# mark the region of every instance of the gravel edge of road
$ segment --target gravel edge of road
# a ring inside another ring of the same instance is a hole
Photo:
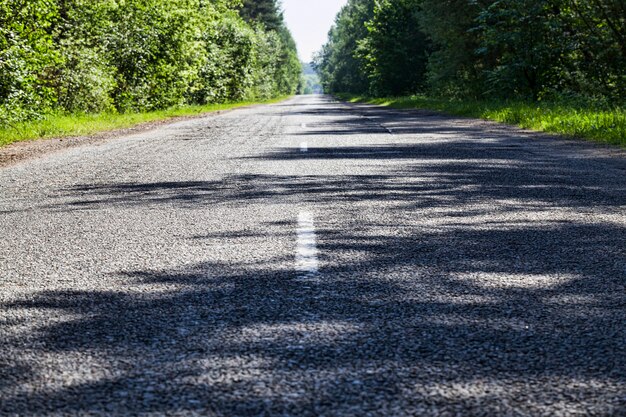
[[[219,110],[186,116],[175,116],[164,119],[141,123],[128,128],[108,130],[89,135],[60,137],[54,138],[44,138],[15,142],[4,146],[0,146],[0,169],[15,165],[21,162],[38,158],[67,149],[104,143],[110,140],[126,137],[130,135],[152,131],[161,127],[184,121],[210,117],[214,117],[238,110],[254,108],[254,107],[268,105],[267,104],[254,104],[223,110]]]

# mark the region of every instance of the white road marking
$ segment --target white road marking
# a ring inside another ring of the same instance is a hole
[[[304,211],[299,213],[298,217],[297,236],[296,261],[295,269],[299,274],[299,278],[314,278],[318,273],[319,268],[318,253],[316,242],[315,224],[312,213]]]
[[[303,152],[308,152],[308,146],[307,142],[302,142],[300,145],[300,151]]]

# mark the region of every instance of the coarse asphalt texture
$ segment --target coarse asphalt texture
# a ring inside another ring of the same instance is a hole
[[[280,103],[174,123],[154,130],[53,153],[0,170],[0,415],[388,416],[625,416],[626,408],[626,159],[623,153],[576,141],[567,141],[488,122],[417,111],[395,111],[367,105],[346,105],[326,96],[302,96]]]

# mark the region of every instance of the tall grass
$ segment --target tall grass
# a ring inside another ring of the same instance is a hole
[[[287,97],[281,97],[275,99],[258,102],[243,102],[219,104],[213,104],[201,106],[187,106],[152,112],[118,114],[114,113],[92,114],[77,114],[71,115],[63,114],[51,115],[42,120],[18,123],[14,125],[0,127],[0,147],[14,142],[46,138],[56,138],[91,135],[100,132],[133,127],[144,123],[170,119],[177,117],[191,116],[255,104],[266,104],[283,100]]]
[[[593,140],[599,142],[618,145],[626,147],[626,108],[622,107],[606,109],[556,103],[543,102],[539,103],[484,101],[458,101],[435,99],[423,96],[417,96],[390,98],[373,98],[357,96],[339,95],[340,98],[353,102],[362,102],[403,109],[412,108],[435,110],[455,115],[485,119],[519,126],[524,128]]]

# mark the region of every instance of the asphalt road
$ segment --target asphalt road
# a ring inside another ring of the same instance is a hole
[[[0,170],[0,415],[407,416],[497,416],[626,415],[626,160],[624,153],[578,142],[562,141],[487,122],[337,103],[326,97],[309,97],[171,124],[152,131],[54,153]]]

